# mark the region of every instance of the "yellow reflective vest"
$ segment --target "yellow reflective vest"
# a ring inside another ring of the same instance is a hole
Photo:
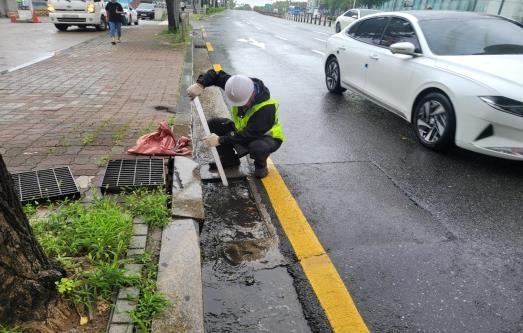
[[[277,101],[269,99],[265,101],[258,104],[252,105],[242,118],[238,116],[238,107],[234,106],[231,111],[234,124],[237,131],[240,132],[246,127],[249,120],[251,116],[264,106],[272,104],[274,105],[276,110],[278,109],[279,105]],[[264,134],[269,135],[275,139],[279,139],[283,142],[285,140],[278,117],[277,112],[275,114],[275,122],[272,127],[269,131]]]

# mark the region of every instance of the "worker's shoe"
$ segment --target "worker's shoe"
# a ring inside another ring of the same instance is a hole
[[[220,162],[222,162],[222,166],[223,168],[227,168],[236,167],[240,165],[240,160],[238,159],[234,159],[236,160],[224,160]],[[215,162],[210,162],[209,165],[209,170],[211,170],[212,171],[217,170],[217,166]]]
[[[255,167],[255,169],[254,173],[255,177],[260,179],[266,177],[268,174],[268,168],[266,167]]]

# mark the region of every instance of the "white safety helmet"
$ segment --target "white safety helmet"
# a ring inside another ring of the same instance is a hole
[[[242,106],[246,104],[249,100],[254,90],[254,84],[252,80],[248,77],[243,75],[232,75],[227,81],[225,87],[225,93],[228,101],[230,105],[235,106]]]

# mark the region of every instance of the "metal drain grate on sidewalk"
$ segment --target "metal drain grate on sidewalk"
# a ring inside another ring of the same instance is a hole
[[[135,159],[133,160],[112,160],[108,162],[104,178],[102,182],[101,189],[102,193],[115,193],[132,190],[139,187],[152,188],[165,186],[165,178],[164,159]]]
[[[79,198],[80,194],[69,167],[60,167],[20,173],[12,174],[15,190],[19,198],[22,203],[51,200],[51,201],[69,198]]]

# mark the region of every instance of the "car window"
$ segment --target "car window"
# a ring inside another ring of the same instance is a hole
[[[523,54],[523,26],[519,24],[505,19],[494,17],[479,17],[481,18],[451,19],[445,19],[420,21],[420,26],[427,41],[429,47],[434,54],[441,55],[454,55],[509,54]]]
[[[389,18],[387,17],[378,17],[364,20],[360,22],[356,25],[351,27],[347,33],[350,36],[363,42],[374,44],[378,45],[381,39],[384,29]]]
[[[138,7],[140,9],[153,9],[154,7],[154,5],[149,3],[140,3]]]
[[[351,17],[354,15],[356,15],[355,11],[350,10],[348,11],[344,14],[344,16]]]
[[[412,43],[415,47],[415,52],[421,53],[421,48],[418,39],[414,30],[412,26],[408,20],[401,18],[391,18],[391,19],[385,30],[382,38],[379,44],[388,47],[394,43],[403,42],[408,42]]]

